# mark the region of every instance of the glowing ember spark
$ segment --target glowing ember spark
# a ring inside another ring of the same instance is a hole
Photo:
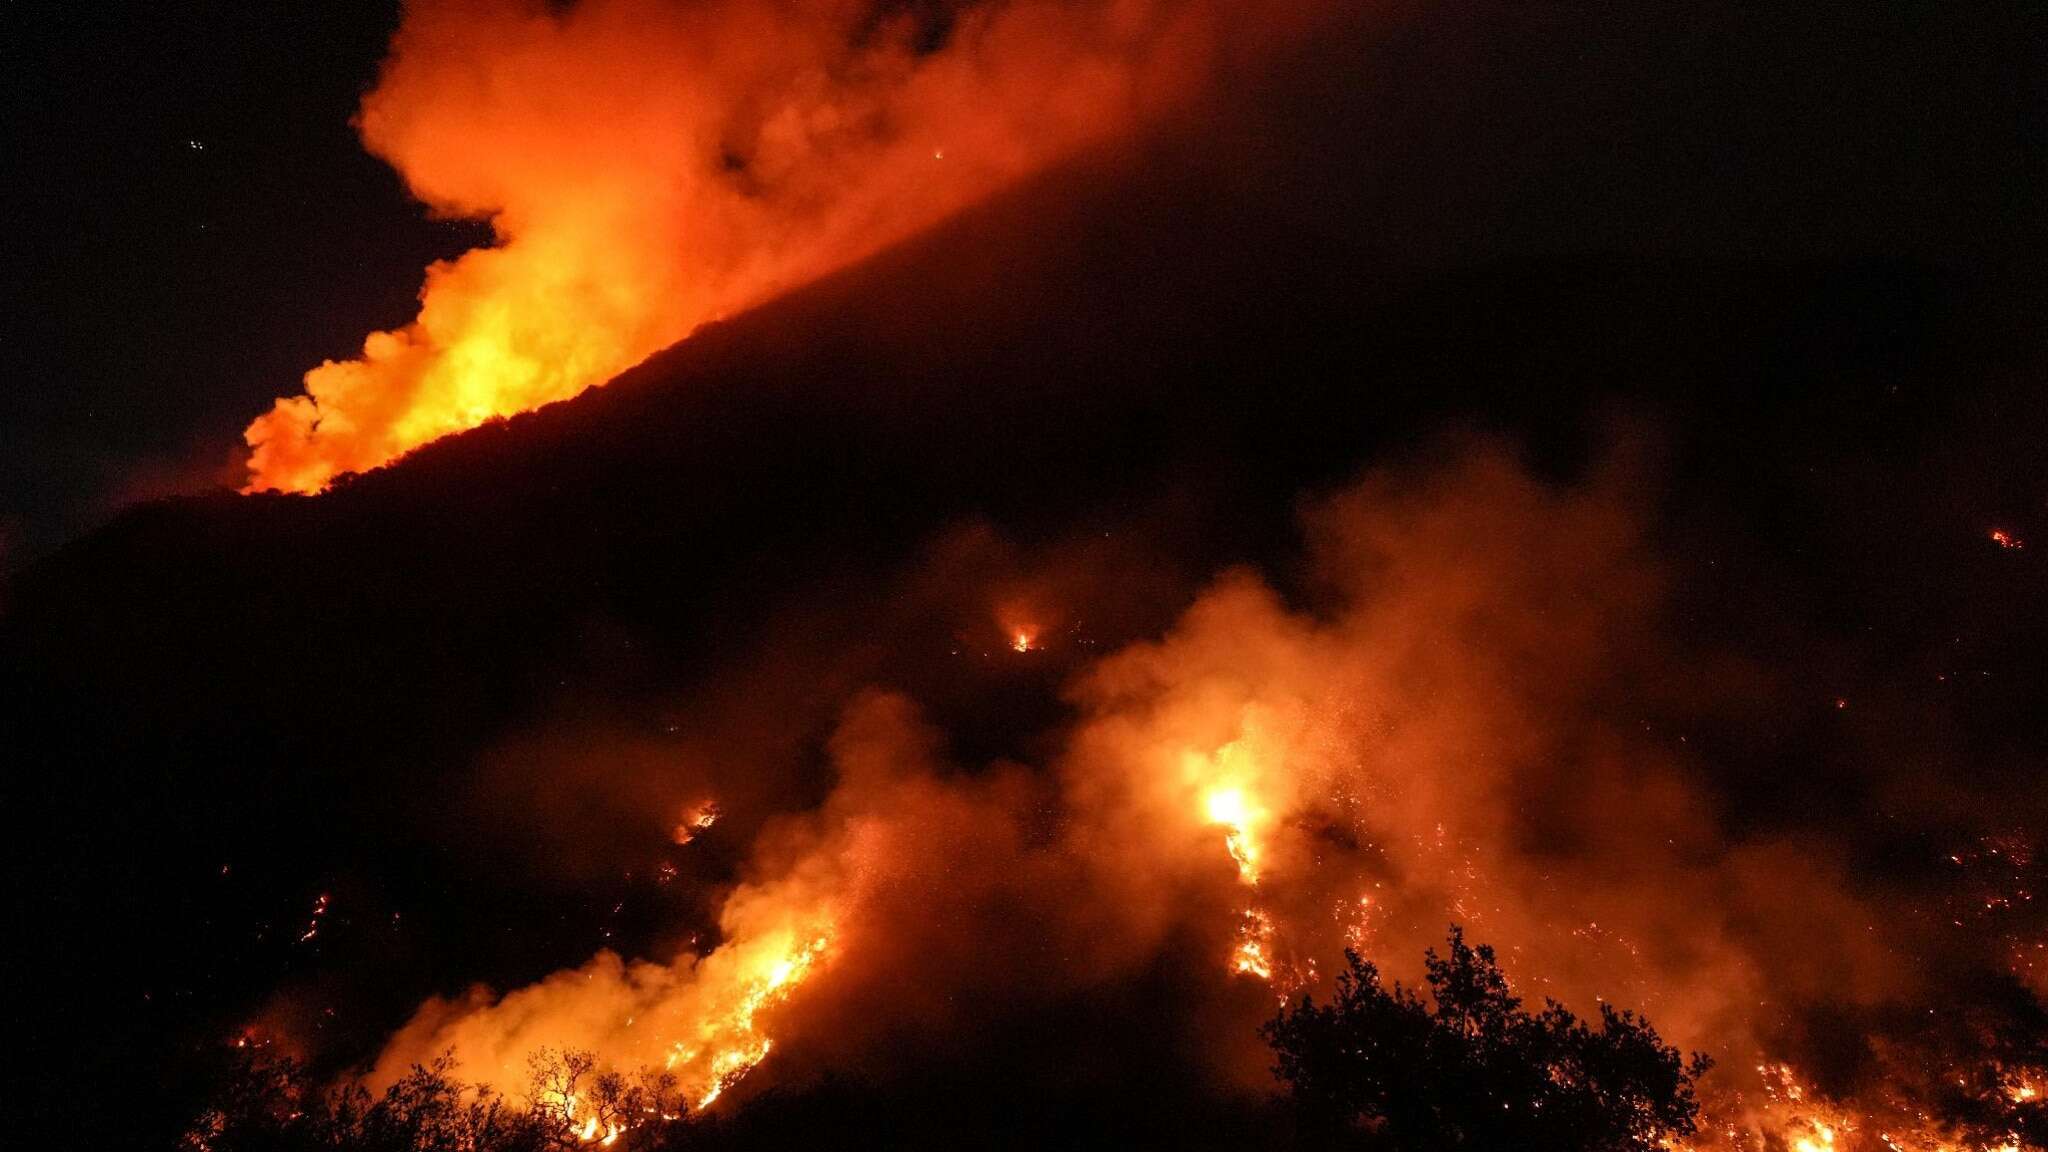
[[[1362,954],[1368,953],[1374,927],[1375,911],[1370,895],[1360,895],[1354,907],[1339,906],[1337,913],[1339,919],[1345,922],[1344,937],[1346,946],[1353,951]]]
[[[1988,535],[1990,540],[2003,549],[2012,550],[2023,549],[2025,545],[2023,540],[2002,529],[1992,529]]]
[[[317,937],[321,922],[329,907],[329,894],[321,893],[317,897],[309,915],[308,925],[298,938],[298,943],[308,943]]]

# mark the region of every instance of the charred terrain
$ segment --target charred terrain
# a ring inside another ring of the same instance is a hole
[[[1916,184],[1815,193],[1789,139],[1701,125],[1742,105],[1708,78],[1659,94],[1693,145],[1754,177],[1623,195],[1609,177],[1664,151],[1617,159],[1499,52],[1561,62],[1593,23],[1428,10],[1388,31],[1351,16],[1139,133],[1093,142],[863,260],[704,327],[596,389],[420,446],[316,495],[208,493],[143,504],[10,576],[0,603],[0,676],[17,836],[11,1020],[31,1066],[15,1092],[32,1130],[84,1148],[189,1144],[238,1064],[290,1054],[312,1085],[366,1073],[374,1089],[450,1050],[460,1077],[518,1096],[527,1049],[581,1050],[626,1073],[668,1059],[690,1119],[594,1127],[566,1110],[563,1141],[688,1146],[1280,1146],[1356,1139],[1357,1104],[1284,1095],[1269,1042],[1325,1043],[1311,1016],[1260,1030],[1304,993],[1328,1004],[1349,949],[1416,989],[1451,926],[1490,946],[1525,1007],[1640,1009],[1671,1045],[1715,1060],[1699,1077],[1698,1148],[1964,1150],[2048,1147],[2048,598],[2048,429],[2035,220],[1995,204],[1972,235]],[[1420,112],[1403,102],[1449,59],[1467,84]],[[1910,118],[1868,138],[1884,157],[1933,131]],[[1895,215],[1854,220],[1862,195],[1888,198]],[[1373,1027],[1431,1027],[1413,1004]]]

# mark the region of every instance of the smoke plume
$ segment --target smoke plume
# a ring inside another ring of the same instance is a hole
[[[1753,683],[1722,654],[1692,651],[1670,629],[1671,573],[1650,529],[1643,471],[1619,462],[1574,487],[1536,481],[1499,448],[1479,447],[1448,471],[1383,471],[1309,509],[1305,571],[1286,575],[1291,596],[1249,570],[1221,574],[1165,633],[1088,663],[1067,689],[1071,711],[1044,764],[956,765],[904,695],[867,692],[851,698],[829,748],[836,784],[823,806],[768,821],[720,917],[721,942],[653,963],[604,955],[521,990],[428,1004],[384,1052],[379,1077],[452,1049],[466,1073],[518,1091],[530,1050],[586,1047],[618,1067],[669,1066],[701,1107],[786,1049],[812,1065],[887,1063],[882,1038],[907,1028],[943,1033],[965,1004],[1010,1011],[1167,964],[1218,990],[1184,1000],[1185,1021],[1218,1082],[1263,1091],[1267,1059],[1255,1030],[1279,1002],[1326,986],[1349,948],[1414,981],[1422,952],[1453,922],[1496,946],[1519,992],[1589,1013],[1602,1001],[1645,1010],[1669,1039],[1721,1061],[1705,1085],[1714,1145],[1819,1148],[1882,1136],[1896,1149],[1972,1148],[1942,1116],[1952,1076],[1976,1085],[1979,1117],[2040,1070],[1962,1027],[1930,1031],[1921,1008],[1959,967],[2016,991],[1994,939],[1972,954],[1932,954],[1915,921],[1848,878],[1844,845],[1824,827],[1738,831],[1720,814],[1713,764],[1690,751],[1687,725]],[[1803,1023],[1818,1012],[1867,1022],[1855,1074],[1825,1067]]]
[[[374,468],[432,439],[575,395],[714,320],[871,253],[1069,152],[1128,132],[1197,87],[1221,43],[1242,54],[1296,21],[1295,4],[1245,17],[1212,0],[1025,0],[1019,3],[904,6],[861,0],[800,0],[771,6],[739,0],[594,0],[574,5],[424,0],[409,6],[379,84],[364,100],[358,123],[367,147],[398,169],[415,195],[439,214],[488,219],[498,242],[428,269],[417,318],[403,328],[369,335],[358,359],[324,363],[248,429],[250,490],[320,491],[340,474]]]

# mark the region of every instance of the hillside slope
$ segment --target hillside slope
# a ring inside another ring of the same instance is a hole
[[[1876,545],[1920,557],[1977,537],[1989,511],[2036,517],[2041,465],[2025,451],[2041,420],[2012,366],[2034,353],[1998,280],[1923,263],[1834,257],[1762,261],[1659,249],[1555,255],[1509,243],[1401,245],[1330,133],[1303,130],[1247,169],[1221,163],[1188,131],[1068,166],[861,266],[716,325],[579,399],[442,441],[316,499],[212,495],[139,507],[19,575],[7,590],[0,639],[14,811],[26,813],[17,922],[38,926],[15,961],[39,991],[9,1008],[47,1062],[29,1097],[74,1114],[82,1083],[137,1100],[134,1131],[173,1131],[188,1107],[190,1054],[284,995],[346,1057],[360,1057],[424,993],[535,976],[606,943],[633,952],[698,922],[750,827],[817,794],[818,749],[847,693],[869,683],[903,688],[935,712],[963,763],[1032,755],[1067,674],[1091,654],[1160,630],[1205,580],[1234,563],[1287,572],[1296,501],[1373,463],[1435,457],[1447,430],[1510,430],[1541,474],[1571,476],[1621,443],[1665,479],[1673,554],[1740,558],[1743,575],[1700,587],[1700,620],[1798,618],[1836,643],[1830,670],[1873,678],[2016,598],[2012,568],[1856,565]],[[733,837],[673,890],[643,880],[666,841],[662,757],[688,760],[712,749],[751,746],[753,759],[705,769],[733,792]],[[1972,704],[1991,717],[2018,715],[2038,677],[2042,612],[2017,612],[1984,660],[2013,672]],[[1068,645],[1005,662],[1001,602],[1020,587],[1055,608]],[[309,944],[303,921],[321,891],[343,911]],[[604,761],[574,787],[549,780],[560,757]],[[1805,749],[1781,745],[1746,764],[1762,778]]]

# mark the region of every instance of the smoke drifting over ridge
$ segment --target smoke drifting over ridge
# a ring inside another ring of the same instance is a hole
[[[1996,1013],[1928,1025],[1910,1020],[1960,972],[2007,985],[2008,938],[1929,934],[1925,915],[1846,875],[1843,844],[1826,827],[1738,833],[1718,813],[1715,764],[1688,752],[1683,726],[1733,692],[1726,654],[1692,651],[1671,633],[1667,564],[1649,534],[1649,483],[1620,465],[1575,488],[1542,484],[1497,449],[1479,449],[1447,471],[1375,474],[1308,513],[1313,594],[1291,604],[1255,572],[1222,574],[1163,636],[1088,663],[1068,691],[1073,712],[1044,764],[948,765],[942,741],[901,694],[853,696],[830,749],[838,785],[821,808],[770,821],[720,918],[722,943],[647,964],[605,955],[522,990],[427,1005],[379,1059],[379,1078],[452,1048],[466,1074],[517,1091],[534,1047],[588,1048],[620,1067],[667,1063],[705,1105],[759,1065],[765,1076],[889,1064],[888,1039],[902,1030],[942,1032],[964,1010],[999,1014],[1168,964],[1209,989],[1181,1005],[1218,1082],[1262,1091],[1266,1056],[1255,1031],[1279,998],[1326,989],[1326,976],[1350,947],[1412,981],[1416,957],[1453,921],[1497,945],[1517,990],[1587,1011],[1602,1000],[1645,1009],[1673,1042],[1714,1052],[1706,1146],[1981,1148],[1944,1116],[1994,1123],[2040,1075],[2041,1052],[1998,1042]],[[1870,1021],[1865,1055],[1841,1067],[1805,1036],[1813,1014]],[[1841,1101],[1814,1093],[1821,1074]]]
[[[304,395],[285,397],[248,428],[250,490],[320,491],[341,473],[374,468],[429,440],[577,394],[714,320],[871,253],[1077,148],[1124,134],[1197,89],[1221,51],[1242,57],[1304,25],[1317,3],[1299,0],[1243,12],[1214,0],[1047,0],[923,9],[841,0],[764,5],[740,1],[601,0],[569,6],[427,0],[409,6],[379,85],[365,98],[358,123],[367,146],[399,170],[416,196],[440,213],[489,219],[499,243],[429,268],[417,320],[402,329],[370,335],[358,360],[326,363],[306,374]]]

